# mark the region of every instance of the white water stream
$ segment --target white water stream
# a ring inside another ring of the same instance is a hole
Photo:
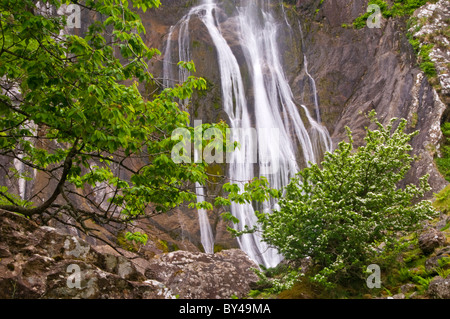
[[[248,0],[236,1],[236,10],[233,15],[235,31],[245,58],[240,60],[227,41],[217,15],[218,10],[222,12],[221,1],[205,0],[199,5],[194,7],[174,26],[170,28],[165,52],[164,75],[167,87],[174,84],[171,66],[176,63],[171,42],[175,29],[178,28],[178,60],[190,61],[190,51],[189,22],[194,18],[200,19],[206,28],[215,47],[221,80],[222,106],[227,115],[233,138],[241,144],[241,149],[233,152],[228,161],[228,178],[243,188],[244,183],[251,180],[256,176],[266,176],[271,187],[280,189],[287,185],[289,181],[301,167],[317,161],[324,151],[331,151],[331,140],[326,129],[320,122],[320,113],[314,79],[308,72],[306,56],[304,60],[305,71],[313,86],[315,105],[315,118],[311,116],[306,106],[295,103],[292,91],[284,72],[278,43],[280,27],[292,28],[285,19],[285,24],[275,20],[271,10],[271,5],[283,5],[277,1],[261,0]],[[267,246],[257,232],[253,234],[246,234],[238,238],[239,245],[254,261],[267,267],[275,267],[283,258],[275,249]],[[245,226],[252,228],[256,223],[255,208],[250,204],[232,204],[231,213],[241,221],[236,226],[237,230],[243,230]],[[199,219],[202,235],[202,243],[206,252],[211,252],[214,243],[211,228],[205,212],[199,211]],[[269,211],[276,207],[276,203],[265,203],[261,209]],[[256,139],[248,137],[249,128],[253,128],[257,131]],[[178,76],[177,80],[184,81],[188,74],[183,70]],[[242,75],[242,66],[248,71],[248,77],[245,84]],[[203,199],[204,191],[203,187],[197,187],[199,199]],[[256,155],[258,159],[257,170],[251,159]],[[246,94],[249,85],[253,94]],[[303,110],[304,118],[299,114]]]

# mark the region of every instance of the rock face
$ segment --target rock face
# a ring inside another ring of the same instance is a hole
[[[0,211],[0,298],[85,298],[96,299],[100,298],[165,299],[178,297],[183,298],[228,298],[234,295],[242,297],[249,291],[249,285],[258,279],[250,267],[256,267],[241,250],[232,250],[213,255],[180,251],[168,254],[158,255],[149,260],[133,253],[109,246],[92,246],[80,238],[46,226],[40,227],[30,220],[8,212]]]
[[[308,72],[315,80],[323,123],[328,129],[335,145],[346,137],[344,126],[349,126],[354,135],[355,145],[363,143],[364,127],[371,125],[365,114],[372,110],[376,111],[381,122],[385,124],[393,117],[408,119],[408,132],[419,130],[419,134],[414,137],[411,143],[418,158],[406,178],[405,183],[417,183],[419,175],[430,174],[429,182],[433,190],[426,195],[430,198],[447,184],[437,169],[433,158],[439,154],[439,145],[442,138],[440,127],[447,105],[445,89],[439,95],[418,65],[415,53],[407,38],[407,25],[403,19],[381,19],[381,28],[363,28],[359,30],[350,27],[354,19],[366,12],[368,1],[356,0],[301,0],[290,8],[286,7],[284,11],[274,8],[276,17],[280,21],[279,44],[282,48],[285,71],[297,103],[306,105],[311,112],[314,108],[312,89],[305,67],[305,57],[308,63]],[[206,121],[216,121],[224,118],[215,105],[220,101],[220,95],[216,56],[207,32],[194,23],[189,27],[193,30],[191,39],[192,57],[197,66],[197,75],[207,78],[210,89],[205,96],[193,102],[193,115]],[[160,43],[154,42],[163,53],[168,31],[176,17],[180,17],[182,10],[174,9],[179,5],[179,1],[168,1],[155,19],[151,13],[142,17],[149,27],[157,20],[161,23],[159,37]],[[424,9],[430,17],[437,17],[431,23],[445,29],[444,23],[448,23],[446,1],[438,1],[437,5],[427,5]],[[237,54],[237,60],[243,59],[232,35],[233,15],[218,14],[227,40]],[[444,89],[448,74],[447,50],[438,50],[440,46],[436,46],[432,58],[439,62],[439,77]],[[163,17],[167,11],[175,13],[167,23]],[[290,29],[283,23],[286,16]],[[224,1],[223,7],[229,6],[228,1]],[[422,16],[419,9],[415,15]]]
[[[286,2],[283,10],[273,2],[274,15],[280,26],[278,33],[285,73],[289,81],[297,104],[304,104],[312,113],[314,109],[313,88],[308,74],[314,77],[323,124],[328,128],[335,145],[346,137],[345,126],[350,126],[357,146],[363,143],[364,127],[371,125],[365,114],[372,110],[376,111],[381,122],[385,124],[393,117],[408,119],[408,131],[420,130],[411,142],[418,159],[406,177],[405,183],[417,183],[419,175],[430,174],[429,182],[432,188],[426,197],[431,198],[434,192],[441,190],[447,183],[438,171],[433,158],[439,154],[439,147],[442,136],[440,125],[445,115],[446,106],[445,89],[440,96],[418,66],[415,53],[406,36],[408,25],[401,19],[382,19],[380,28],[363,28],[359,30],[350,27],[354,19],[366,12],[368,0],[303,0]],[[191,31],[189,42],[191,58],[196,65],[196,76],[207,78],[208,90],[192,100],[189,109],[193,118],[201,119],[205,122],[227,120],[221,106],[220,82],[215,48],[205,27],[193,18],[189,26]],[[164,55],[170,28],[199,1],[166,0],[160,9],[148,12],[141,17],[148,31],[147,38],[149,45],[157,47]],[[235,34],[235,22],[233,12],[236,2],[222,0],[221,7],[216,13],[223,34],[235,53],[238,61],[244,61],[245,57]],[[216,211],[209,215],[215,238],[215,242],[228,248],[237,246],[236,242],[223,234],[224,227]],[[436,26],[448,23],[446,1],[442,0],[436,6],[428,5],[425,9],[432,17],[439,16],[433,22]],[[439,77],[444,85],[448,70],[448,62],[440,62]],[[190,239],[199,244],[197,226],[191,225],[196,227],[195,231],[185,230]],[[175,53],[177,47],[178,31],[172,34],[171,46]],[[153,68],[154,74],[162,74],[162,63],[154,63]],[[436,60],[447,58],[448,50],[441,50],[441,56],[433,55]],[[218,189],[207,188],[208,194],[217,193],[220,183],[210,183]],[[246,80],[246,70],[242,70],[244,83]],[[220,172],[224,173],[227,169],[220,166]],[[183,220],[192,220],[191,217],[182,217]],[[304,67],[306,57],[308,70]],[[194,218],[196,214],[188,213]],[[249,95],[256,93],[248,91]]]
[[[370,124],[364,114],[372,110],[376,111],[381,121],[385,123],[393,117],[408,119],[410,131],[417,130],[421,131],[411,142],[415,154],[419,156],[419,161],[415,163],[406,179],[408,183],[417,182],[417,177],[430,173],[430,184],[435,191],[442,189],[447,184],[435,167],[433,159],[439,147],[439,142],[441,138],[440,125],[446,106],[417,65],[415,54],[406,36],[406,23],[400,19],[381,19],[381,29],[364,27],[359,30],[350,27],[354,19],[364,13],[367,8],[367,1],[326,1],[321,5],[316,0],[303,0],[298,3],[299,16],[304,32],[304,47],[309,66],[309,72],[316,80],[323,120],[328,128],[335,143],[345,138],[344,126],[349,126],[354,134],[356,144],[361,144],[365,126]],[[299,87],[302,78],[297,75],[294,79],[294,87]],[[301,97],[301,91],[297,89],[296,96]]]
[[[420,39],[422,44],[428,45],[432,45],[430,56],[431,61],[434,63],[437,73],[437,77],[440,85],[440,89],[442,94],[448,103],[450,96],[450,76],[448,68],[450,61],[450,52],[449,48],[450,44],[450,35],[443,30],[449,29],[448,22],[450,18],[450,7],[448,1],[444,0],[440,0],[435,3],[428,3],[415,11],[414,18],[417,19],[418,23],[413,25],[409,30],[415,38]]]

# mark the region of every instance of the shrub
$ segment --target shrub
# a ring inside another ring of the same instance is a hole
[[[409,153],[412,149],[408,141],[418,132],[408,134],[404,132],[407,122],[403,119],[399,121],[397,128],[393,128],[396,119],[391,120],[386,127],[379,123],[373,111],[369,116],[379,130],[366,130],[365,145],[354,150],[351,131],[347,128],[349,142],[341,142],[333,153],[327,153],[321,165],[315,164],[302,170],[291,181],[285,189],[285,195],[279,200],[279,209],[271,214],[258,214],[264,240],[277,248],[288,259],[311,257],[318,270],[314,279],[326,285],[346,278],[363,275],[362,270],[381,254],[378,247],[382,241],[386,244],[385,252],[397,244],[399,235],[416,229],[423,220],[431,218],[437,214],[430,202],[422,200],[412,204],[413,200],[420,199],[430,188],[427,182],[427,175],[420,178],[419,186],[411,184],[399,189],[398,185],[410,168],[413,158]]]

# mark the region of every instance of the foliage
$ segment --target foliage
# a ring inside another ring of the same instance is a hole
[[[201,78],[191,77],[172,88],[162,88],[150,98],[142,95],[138,86],[159,85],[149,70],[150,62],[160,54],[156,49],[147,47],[140,36],[146,32],[137,13],[160,6],[160,0],[87,0],[83,2],[63,0],[48,0],[47,4],[55,11],[63,5],[76,4],[81,6],[85,16],[94,17],[89,26],[84,27],[82,36],[66,33],[66,17],[42,13],[34,0],[0,0],[0,82],[1,86],[0,105],[0,165],[3,172],[9,172],[1,182],[0,208],[46,221],[52,217],[63,221],[62,215],[69,216],[86,230],[85,220],[89,218],[99,222],[124,222],[146,214],[158,214],[169,210],[184,202],[195,202],[195,194],[190,186],[197,182],[203,184],[207,178],[204,162],[175,164],[170,158],[171,150],[177,141],[171,140],[171,133],[177,128],[187,128],[194,137],[187,112],[180,110],[178,101],[188,99],[194,91],[206,89],[206,81]],[[5,189],[19,178],[26,178],[26,172],[35,173],[40,182],[32,194],[27,194],[25,202],[17,198],[17,189]],[[195,72],[194,63],[183,61],[178,66]],[[203,124],[207,127],[215,126],[223,132],[226,124]],[[22,170],[11,169],[13,161],[22,164]]]
[[[15,194],[9,194],[9,198],[13,200],[14,202],[18,203],[24,207],[29,207],[30,205],[31,204],[27,201],[20,198],[21,197]],[[6,195],[4,196],[0,196],[0,205],[8,205],[10,202],[4,198],[6,198]],[[5,186],[0,186],[0,194],[6,194],[7,194],[8,190],[9,189]]]
[[[412,279],[414,282],[418,284],[418,290],[420,294],[424,294],[428,288],[430,283],[433,279],[433,277],[423,277],[419,275],[415,275]]]
[[[435,2],[438,0],[394,0],[393,6],[389,6],[387,2],[382,0],[369,0],[368,5],[374,4],[379,6],[381,11],[382,16],[386,18],[395,17],[411,16],[417,8],[419,8],[424,5],[428,2]],[[367,12],[362,15],[358,17],[354,20],[353,25],[357,30],[366,26],[366,22],[368,18],[372,13],[371,12]]]
[[[264,269],[251,268],[259,278],[259,280],[256,284],[260,287],[263,287],[258,290],[252,290],[249,295],[252,297],[256,297],[261,294],[266,295],[278,294],[293,287],[295,283],[299,281],[304,275],[301,271],[301,269],[293,269],[290,267],[280,267],[280,266],[276,268]]]
[[[448,213],[450,210],[450,185],[447,185],[446,187],[442,189],[439,193],[435,194],[434,193],[435,199],[434,203],[433,201],[433,206],[438,210],[442,212]]]
[[[441,126],[441,130],[442,132],[444,137],[443,142],[441,148],[441,156],[435,158],[435,161],[437,165],[439,170],[446,180],[450,182],[450,122],[446,122]]]
[[[216,206],[230,206],[232,202],[239,204],[252,203],[258,202],[261,203],[270,201],[272,199],[280,198],[281,194],[281,190],[271,188],[266,177],[262,176],[260,177],[256,177],[244,184],[242,189],[238,184],[226,183],[223,186],[223,190],[227,193],[226,197],[218,196],[216,197],[214,202]],[[245,225],[243,230],[239,231],[231,227],[227,226],[227,229],[232,236],[237,237],[247,233],[253,233],[258,230],[258,224],[251,228],[247,225]],[[241,221],[230,213],[231,212],[222,213],[222,218],[226,221],[237,224]],[[259,214],[259,211],[255,211],[255,214]]]
[[[420,201],[412,205],[412,201],[420,199],[429,188],[426,175],[420,178],[420,185],[407,185],[402,188],[397,187],[411,166],[413,158],[409,153],[412,149],[408,141],[418,132],[404,133],[407,121],[402,118],[394,130],[395,118],[385,127],[377,121],[375,112],[370,112],[371,121],[378,127],[377,131],[366,129],[365,145],[354,150],[351,131],[347,128],[349,142],[341,142],[333,153],[327,153],[321,165],[313,164],[299,172],[291,181],[285,189],[285,194],[279,202],[279,210],[272,213],[258,215],[265,241],[274,246],[288,259],[311,257],[318,269],[315,279],[324,283],[336,281],[352,276],[362,276],[362,271],[375,257],[380,255],[379,244],[383,242],[389,247],[396,246],[398,235],[416,229],[423,220],[431,218],[437,214],[429,201]]]
[[[364,14],[358,17],[353,21],[353,26],[357,29],[365,28],[367,20],[373,13],[374,12],[365,12]],[[372,4],[378,5],[380,8],[383,17],[387,9],[387,4],[385,1],[381,0],[371,0],[368,2],[368,6]]]
[[[144,233],[138,232],[133,232],[135,233],[129,232],[128,231],[125,235],[125,238],[130,241],[135,243],[144,245],[147,243],[148,239],[148,235]]]
[[[410,35],[408,35],[409,40],[418,58],[419,66],[426,75],[430,78],[437,77],[437,72],[435,66],[430,57],[430,53],[433,48],[434,44],[421,44],[420,40],[416,39]]]

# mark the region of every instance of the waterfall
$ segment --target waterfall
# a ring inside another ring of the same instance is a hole
[[[227,159],[228,167],[227,177],[243,189],[243,185],[257,176],[265,176],[272,188],[282,189],[301,168],[317,161],[323,150],[331,151],[331,142],[327,130],[320,122],[319,104],[315,104],[316,118],[311,116],[306,106],[296,104],[289,82],[284,73],[278,43],[280,25],[271,13],[271,1],[266,0],[254,1],[236,1],[236,10],[230,18],[234,19],[237,34],[244,57],[239,58],[227,41],[218,18],[218,12],[223,13],[220,1],[204,0],[201,4],[192,8],[175,26],[179,28],[178,35],[179,59],[183,56],[190,58],[189,51],[189,22],[192,17],[198,18],[206,28],[216,51],[221,81],[222,107],[228,117],[231,134],[230,139],[240,142],[241,148],[231,153]],[[255,261],[267,267],[275,267],[283,258],[277,251],[262,241],[259,232],[238,237],[239,246]],[[235,226],[237,230],[243,230],[247,226],[251,228],[257,224],[255,209],[251,204],[240,204],[232,203],[231,212],[240,222]],[[258,208],[268,212],[277,207],[275,202],[269,202]],[[166,48],[170,48],[173,28],[171,27]],[[243,80],[242,67],[248,72],[247,80]],[[196,193],[202,199],[203,193]],[[252,94],[247,93],[250,86]],[[180,74],[180,80],[186,75]],[[257,165],[252,161],[258,159]],[[172,56],[167,54],[165,58]],[[169,75],[168,71],[163,73]],[[301,110],[304,115],[302,119]]]
[[[199,222],[201,237],[201,242],[205,252],[210,254],[214,254],[214,238],[210,223],[208,219],[207,212],[205,209],[199,209],[198,212]],[[205,201],[205,191],[203,186],[198,183],[195,183],[197,199],[198,204]],[[194,161],[197,162],[198,158],[198,151],[195,147],[194,154]]]
[[[20,176],[22,174],[25,172],[25,166],[23,162],[20,160],[23,158],[23,154],[20,152],[17,156],[13,161],[14,166]],[[25,199],[26,181],[23,177],[19,177],[18,182],[18,193],[19,197],[23,200]]]

